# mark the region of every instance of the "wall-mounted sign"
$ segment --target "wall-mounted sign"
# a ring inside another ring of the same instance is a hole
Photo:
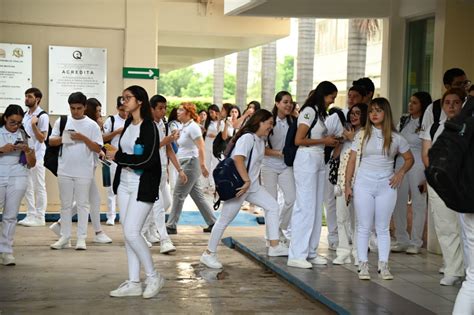
[[[159,77],[159,69],[155,68],[140,68],[128,67],[124,67],[123,70],[122,75],[123,73],[123,78],[144,79],[158,79]]]
[[[55,115],[62,115],[69,114],[69,106],[67,100],[70,94],[79,91],[83,93],[89,98],[95,98],[99,100],[102,105],[103,112],[105,112],[106,106],[107,68],[107,49],[101,48],[68,47],[60,46],[49,46],[49,113]]]
[[[10,104],[16,104],[24,107],[24,94],[25,90],[31,87],[32,77],[32,46],[28,45],[18,44],[0,43],[0,112],[4,112],[5,108]]]

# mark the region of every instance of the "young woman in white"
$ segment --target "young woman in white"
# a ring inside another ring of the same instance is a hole
[[[322,224],[323,201],[326,176],[326,168],[324,158],[324,146],[335,146],[339,141],[333,136],[327,136],[327,129],[324,122],[327,115],[326,109],[334,102],[337,95],[337,87],[332,83],[324,80],[310,93],[301,110],[297,121],[298,127],[294,143],[299,146],[296,155],[293,168],[296,187],[296,201],[294,205],[291,220],[291,239],[287,264],[291,267],[302,268],[312,268],[312,264],[321,265],[327,264],[326,259],[316,253],[319,244]]]
[[[181,130],[182,126],[181,122],[178,120],[177,115],[178,108],[173,108],[169,114],[167,126],[168,126],[168,133],[169,133],[177,132],[179,136],[179,131]],[[172,194],[174,190],[174,188],[178,179],[179,175],[176,168],[168,164],[168,179],[170,194]],[[177,153],[175,149],[177,148],[177,143],[175,140],[172,145],[173,149]]]
[[[161,174],[161,166],[159,150],[159,134],[153,119],[147,92],[141,86],[131,86],[123,91],[124,108],[130,115],[125,124],[119,143],[118,150],[111,148],[106,152],[108,158],[113,160],[118,164],[113,185],[114,190],[117,194],[118,202],[121,212],[120,220],[122,224],[128,263],[129,279],[121,284],[117,289],[110,292],[110,296],[114,297],[137,296],[143,296],[143,298],[151,298],[157,294],[164,284],[165,280],[155,269],[150,251],[141,233],[145,221],[158,197]],[[147,278],[145,282],[146,287],[143,292],[140,280],[140,268],[142,264]]]
[[[337,185],[334,187],[336,198],[336,209],[338,236],[338,245],[336,251],[337,257],[333,260],[333,264],[338,265],[349,263],[351,262],[350,256],[352,251],[354,259],[354,265],[358,265],[357,248],[357,230],[356,228],[357,222],[352,201],[347,204],[344,193],[345,173],[351,150],[353,140],[357,132],[366,125],[367,117],[367,104],[363,103],[356,103],[350,108],[347,115],[347,119],[350,124],[348,128],[344,128],[343,132],[344,142],[337,147],[333,152],[334,157],[340,156],[340,163],[338,171]],[[352,238],[352,246],[350,241]]]
[[[13,241],[17,221],[17,217],[21,201],[25,194],[27,188],[28,176],[28,168],[34,167],[36,162],[35,151],[29,147],[26,132],[20,128],[24,115],[22,108],[18,105],[9,105],[0,119],[0,208],[3,212],[1,225],[0,244],[0,263],[6,266],[10,266],[15,265],[15,259],[13,255]]]
[[[206,156],[206,166],[211,175],[218,162],[218,160],[213,154],[213,143],[216,137],[224,128],[224,121],[220,119],[220,108],[214,104],[209,106],[208,111],[207,117],[204,123],[204,127],[205,131],[204,133]],[[207,176],[209,177],[202,179],[205,184],[205,190],[210,193],[214,193],[214,181],[212,176]]]
[[[199,117],[196,112],[196,106],[191,103],[182,103],[178,109],[178,118],[182,125],[179,137],[177,141],[178,147],[178,151],[177,156],[181,166],[188,179],[187,183],[176,182],[173,194],[173,199],[171,211],[167,224],[168,234],[177,234],[177,224],[182,211],[184,201],[189,194],[192,198],[208,225],[203,231],[210,232],[216,220],[211,206],[205,197],[203,190],[203,185],[200,178],[201,174],[205,177],[209,176],[209,172],[205,164],[205,147],[200,128],[198,124]]]
[[[259,176],[261,164],[264,157],[265,145],[265,137],[267,137],[273,126],[273,118],[271,113],[266,110],[258,110],[247,122],[236,135],[232,141],[236,141],[231,156],[235,162],[236,168],[244,182],[244,185],[239,190],[235,198],[225,201],[222,210],[221,215],[212,230],[208,245],[208,249],[202,254],[200,261],[210,268],[220,269],[222,266],[217,257],[217,248],[219,243],[226,228],[237,215],[244,200],[251,202],[265,209],[266,215],[266,226],[267,234],[270,244],[268,251],[268,256],[286,256],[288,253],[288,249],[280,244],[278,233],[279,222],[278,215],[278,204],[274,198],[259,184]],[[248,164],[250,158],[250,166]]]
[[[368,261],[368,248],[369,238],[374,222],[377,235],[379,256],[378,271],[383,280],[393,279],[388,266],[388,262],[390,250],[390,237],[389,230],[390,222],[397,198],[397,189],[400,185],[404,176],[413,165],[414,159],[407,141],[404,137],[397,133],[393,122],[390,104],[385,98],[375,98],[370,103],[368,109],[368,119],[364,130],[358,133],[352,144],[352,149],[346,170],[345,187],[346,202],[350,202],[353,196],[354,206],[358,223],[357,230],[357,247],[359,263],[359,280],[370,280]],[[404,160],[404,165],[394,174],[394,158],[399,153]],[[360,160],[360,166],[355,174],[356,161],[359,154]],[[352,181],[355,172],[354,188],[352,186]]]
[[[426,192],[426,179],[424,173],[425,168],[422,161],[422,139],[420,138],[421,124],[425,110],[432,102],[430,94],[421,91],[413,94],[410,98],[410,102],[408,108],[409,115],[401,118],[398,128],[399,132],[408,142],[411,150],[414,156],[414,165],[406,175],[403,180],[399,188],[396,205],[393,216],[395,227],[395,235],[396,241],[391,248],[391,252],[405,252],[408,254],[418,254],[423,244],[422,240],[425,223],[427,209]],[[409,195],[411,198],[412,204],[412,226],[410,236],[407,231],[407,205]],[[403,159],[399,156],[395,163],[397,171],[403,164]]]
[[[461,232],[462,226],[462,215],[448,208],[433,188],[428,185],[428,203],[433,216],[433,222],[443,256],[445,266],[444,271],[444,276],[440,281],[440,285],[451,286],[459,282],[465,274],[465,270],[463,260],[463,252]],[[423,162],[426,168],[429,164],[428,152],[444,129],[445,120],[454,118],[461,112],[464,99],[467,93],[462,89],[455,88],[446,91],[441,100],[442,111],[445,117],[438,125],[430,124],[422,135],[423,142],[422,145],[422,156]]]
[[[283,203],[279,209],[280,239],[285,242],[290,240],[290,233],[289,229],[290,225],[291,215],[296,196],[293,167],[287,166],[284,161],[283,149],[290,124],[296,123],[296,119],[291,116],[292,108],[292,97],[290,93],[286,91],[281,91],[275,95],[275,104],[272,112],[273,116],[274,126],[268,137],[261,173],[262,184],[267,191],[271,194],[274,199],[278,200],[278,188],[280,188],[283,194]]]

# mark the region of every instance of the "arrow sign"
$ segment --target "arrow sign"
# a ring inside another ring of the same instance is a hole
[[[155,68],[140,68],[124,67],[123,70],[122,75],[123,73],[123,78],[144,79],[158,79],[159,77],[159,69]]]

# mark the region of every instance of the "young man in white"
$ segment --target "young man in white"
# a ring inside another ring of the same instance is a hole
[[[49,116],[39,105],[43,95],[39,89],[33,87],[25,90],[25,104],[28,109],[23,119],[23,125],[27,133],[30,137],[29,142],[29,146],[35,150],[37,164],[28,170],[28,182],[25,197],[27,205],[27,214],[25,218],[17,223],[29,227],[45,226],[45,212],[47,204],[47,196],[45,180],[45,168],[43,164],[43,160],[46,148],[45,141],[47,138],[49,126]]]
[[[61,203],[61,237],[57,242],[51,245],[51,249],[62,249],[70,246],[70,242],[72,225],[72,211],[73,201],[76,201],[78,221],[77,228],[77,237],[76,250],[85,250],[87,233],[89,205],[89,196],[90,186],[94,177],[94,171],[95,155],[99,153],[103,143],[100,129],[97,123],[85,116],[86,102],[86,96],[80,92],[75,92],[70,95],[68,99],[71,115],[68,115],[66,125],[62,136],[60,136],[60,118],[55,122],[49,142],[51,146],[57,146],[62,145],[58,160],[58,180]]]
[[[113,147],[118,147],[119,138],[123,130],[124,125],[127,118],[128,114],[124,109],[122,102],[122,98],[120,95],[117,99],[116,109],[117,107],[117,114],[114,115],[107,118],[104,124],[103,141],[105,143],[110,143]],[[115,224],[116,214],[116,196],[113,192],[112,184],[111,186],[106,188],[107,194],[107,218],[106,225],[112,226]],[[116,163],[111,163],[110,169],[111,181],[112,183],[114,178],[116,169]]]

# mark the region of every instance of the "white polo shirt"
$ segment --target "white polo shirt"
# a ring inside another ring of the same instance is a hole
[[[19,163],[21,151],[14,151],[7,153],[0,153],[0,177],[26,176],[28,176],[28,171],[27,167]],[[4,126],[0,128],[0,148],[8,144],[14,144],[18,140],[24,141],[20,129],[13,133],[9,132]]]
[[[280,119],[277,115],[276,119],[276,123],[273,130],[272,134],[268,137],[267,147],[269,147],[268,142],[270,142],[272,150],[282,151],[284,147],[287,133],[289,128],[288,122],[286,117]],[[284,157],[268,156],[264,156],[263,163],[266,167],[280,171],[282,171],[288,166],[284,162]]]
[[[28,141],[30,147],[34,149],[35,151],[36,160],[40,162],[43,161],[46,148],[45,142],[41,143],[38,141],[31,125],[31,120],[33,116],[38,116],[43,110],[38,106],[35,111],[31,114],[27,111],[23,119],[23,125],[27,133],[30,137]],[[49,130],[49,118],[48,114],[43,114],[39,117],[37,125],[38,129],[42,132],[46,132],[46,135]]]
[[[248,159],[253,148],[250,164],[248,169],[248,173],[251,184],[248,191],[253,192],[257,191],[260,185],[259,180],[259,176],[262,162],[264,157],[265,145],[265,140],[257,136],[253,133],[246,133],[238,139],[232,152],[231,157],[233,157],[237,155],[245,157],[244,163],[247,168]]]
[[[112,129],[112,122],[111,117],[108,117],[105,122],[103,127],[104,131],[104,134],[108,134],[120,128],[124,127],[126,119],[121,118],[119,114],[115,114],[114,116],[113,114],[114,119],[113,130]],[[111,141],[111,145],[118,148],[118,143],[120,138],[120,134],[117,135],[113,137]]]
[[[178,159],[182,159],[189,158],[198,157],[199,154],[197,146],[194,141],[201,137],[202,139],[202,134],[200,126],[193,120],[189,120],[186,124],[182,124],[180,134],[177,143],[179,148],[177,154]]]
[[[314,120],[317,119],[317,122],[311,130],[310,139],[321,139],[326,136],[327,136],[328,132],[325,123],[317,116],[317,111],[310,107],[306,107],[300,113],[298,117],[297,125],[304,124],[310,128]],[[311,151],[315,151],[319,153],[324,153],[324,147],[323,143],[318,145],[310,146],[299,146],[299,150]]]

